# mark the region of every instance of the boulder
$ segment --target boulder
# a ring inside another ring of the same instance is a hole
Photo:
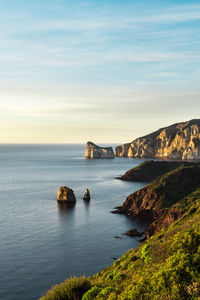
[[[58,192],[57,201],[62,203],[66,203],[73,204],[77,201],[76,200],[73,190],[65,186],[63,186],[59,188]]]
[[[90,159],[104,158],[108,159],[115,158],[114,152],[112,148],[113,147],[102,147],[98,146],[91,142],[87,142],[85,150],[85,158]]]
[[[126,232],[125,231],[125,235],[133,237],[142,237],[143,234],[139,232],[138,232],[136,228],[133,229]]]
[[[83,199],[83,200],[88,201],[90,200],[90,193],[88,189],[87,188],[84,194]]]

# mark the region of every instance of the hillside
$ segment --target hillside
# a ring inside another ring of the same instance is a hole
[[[190,162],[176,161],[160,161],[154,160],[156,161],[150,160],[146,160],[146,161],[140,164],[134,168],[129,170],[123,175],[117,178],[126,181],[152,182],[155,178],[156,178],[163,175],[164,174],[177,168],[180,166],[191,166],[195,163]]]
[[[115,155],[123,157],[144,157],[151,158],[155,157],[160,158],[165,158],[185,160],[200,160],[200,119],[195,119],[186,122],[178,123],[172,125],[158,130],[145,136],[136,139],[129,143],[118,146],[115,150]]]
[[[148,219],[151,223],[147,230],[147,238],[158,231],[163,227],[168,225],[182,216],[188,208],[188,199],[187,202],[183,199],[195,190],[200,186],[200,163],[186,166],[181,165],[177,168],[156,179],[150,184],[128,196],[122,206],[117,209],[116,213],[123,213],[129,216],[147,220]]]
[[[105,298],[101,296],[93,299],[130,299],[168,299],[172,300],[177,299],[197,299],[200,295],[200,189],[198,189],[186,197],[184,200],[190,202],[187,212],[177,221],[167,228],[165,228],[149,239],[136,250],[129,250],[123,257],[118,260],[110,267],[104,270],[92,277],[92,285],[98,286],[102,288],[101,294],[106,293],[106,289],[109,290]]]
[[[158,178],[142,189],[130,195],[122,205],[122,209],[126,209],[131,216],[144,216],[144,211],[148,216],[151,224],[147,232],[149,238],[135,250],[131,249],[124,255],[109,267],[95,275],[89,278],[73,278],[55,287],[46,294],[41,300],[76,300],[80,299],[84,300],[103,299],[113,300],[156,299],[167,300],[182,299],[199,299],[200,295],[200,164],[195,164],[191,166],[186,166],[182,165]]]

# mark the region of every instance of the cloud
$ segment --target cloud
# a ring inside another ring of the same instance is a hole
[[[40,19],[34,24],[29,23],[26,29],[32,31],[80,31],[100,30],[105,29],[109,31],[128,28],[137,29],[137,25],[141,26],[161,24],[170,23],[179,23],[191,21],[200,20],[200,5],[190,5],[180,6],[175,7],[166,9],[165,13],[161,10],[153,11],[149,10],[148,13],[144,9],[144,13],[139,15],[133,11],[133,16],[125,18],[119,15],[117,16],[110,16],[108,17],[95,15],[95,18],[90,14],[82,19],[76,17],[72,19],[68,18],[62,19],[50,19],[52,20],[44,19]]]
[[[35,24],[29,27],[29,29],[37,31],[37,30],[42,31],[61,31],[59,30],[66,31],[80,31],[95,30],[99,29],[106,28],[108,27],[108,23],[106,21],[96,20],[98,21],[92,20],[88,20],[70,19],[68,20],[65,19],[61,20],[40,20]]]

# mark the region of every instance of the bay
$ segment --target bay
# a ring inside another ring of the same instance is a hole
[[[64,144],[66,145],[0,145],[0,269],[1,273],[0,280],[0,299],[7,300],[36,300],[55,284],[60,282],[73,275],[92,275],[113,263],[113,257],[118,258],[130,248],[136,248],[138,244],[137,238],[131,238],[121,234],[135,227],[140,231],[144,230],[145,224],[140,222],[136,222],[123,215],[110,214],[115,206],[121,205],[129,194],[144,186],[144,183],[134,183],[121,181],[114,178],[145,160],[125,158],[84,160],[84,145]],[[76,206],[67,209],[58,205],[56,199],[58,189],[61,185],[66,185],[74,190],[77,200]],[[90,191],[92,199],[88,204],[81,199],[87,187]],[[118,235],[122,238],[114,238]]]

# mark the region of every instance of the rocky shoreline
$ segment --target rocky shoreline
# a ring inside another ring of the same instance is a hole
[[[171,171],[167,172],[153,180],[152,182],[143,188],[129,195],[121,206],[118,207],[111,213],[124,214],[132,218],[139,218],[137,219],[148,221],[149,225],[146,231],[147,238],[151,237],[156,232],[169,225],[176,220],[180,219],[185,212],[186,207],[182,206],[176,206],[176,203],[181,199],[192,193],[196,188],[200,186],[200,164],[169,162],[165,162],[164,166],[164,170],[171,169]],[[145,176],[149,173],[145,169],[146,167],[149,171],[149,165],[155,169],[160,167],[161,163],[159,162],[150,162],[152,161],[141,164],[143,169]],[[149,180],[155,178],[152,172],[152,178],[150,178],[150,173],[148,176]],[[137,174],[133,168],[132,170],[132,174]],[[140,169],[140,177],[142,173]],[[138,167],[134,168],[138,170]]]

